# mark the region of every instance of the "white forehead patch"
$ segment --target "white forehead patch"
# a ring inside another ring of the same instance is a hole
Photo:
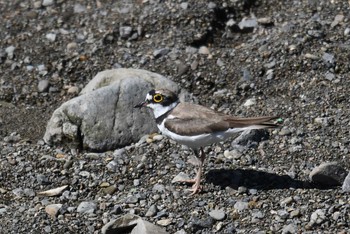
[[[146,100],[152,100],[152,95],[148,94],[146,96]]]

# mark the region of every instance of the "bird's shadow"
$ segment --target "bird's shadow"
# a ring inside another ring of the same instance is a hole
[[[243,186],[249,189],[265,190],[297,188],[308,189],[329,189],[335,187],[329,186],[321,186],[308,181],[305,181],[294,179],[287,175],[279,175],[271,173],[249,169],[215,169],[208,171],[206,177],[206,181],[215,185],[219,186],[223,189],[229,187],[235,189],[239,187]]]

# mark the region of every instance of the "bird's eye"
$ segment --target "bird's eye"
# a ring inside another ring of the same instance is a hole
[[[162,101],[163,101],[163,96],[160,94],[155,94],[153,97],[154,102],[158,103]]]

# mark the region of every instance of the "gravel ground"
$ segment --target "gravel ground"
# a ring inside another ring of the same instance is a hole
[[[2,223],[0,233],[100,233],[103,226],[112,219],[131,213],[164,228],[170,233],[296,233],[350,233],[350,194],[342,192],[340,188],[320,188],[309,182],[309,174],[313,168],[324,162],[336,161],[349,170],[350,90],[350,39],[349,2],[341,0],[276,1],[172,1],[168,0],[118,1],[70,1],[66,0],[20,1],[0,1],[0,215]],[[80,89],[100,71],[119,67],[141,68],[165,75],[198,97],[199,103],[231,114],[243,116],[280,115],[284,120],[282,128],[270,132],[269,140],[239,152],[228,142],[211,146],[206,149],[209,156],[205,167],[204,192],[192,197],[184,190],[188,185],[170,183],[181,171],[192,176],[194,168],[185,162],[192,153],[187,149],[163,137],[146,136],[137,143],[122,149],[103,153],[82,152],[78,154],[64,147],[45,145],[41,139],[50,115],[59,105],[77,95]],[[58,196],[43,195],[39,192],[68,185]]]

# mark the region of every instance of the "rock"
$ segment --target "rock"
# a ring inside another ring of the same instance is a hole
[[[193,225],[195,229],[199,229],[208,228],[212,227],[212,226],[214,222],[214,220],[210,217],[200,219],[196,217],[194,217],[190,220],[192,221],[192,225]]]
[[[228,159],[238,159],[242,157],[242,153],[241,153],[236,149],[234,149],[230,151],[229,150],[225,150],[224,153],[224,157]]]
[[[243,77],[242,75],[242,80],[247,81],[251,80],[251,75],[250,70],[246,67],[242,69]]]
[[[49,204],[51,205],[47,205],[45,208],[45,212],[53,218],[57,217],[58,214],[60,209],[62,208],[62,204]]]
[[[38,195],[43,196],[54,196],[62,194],[62,193],[68,186],[69,185],[66,185],[52,189],[40,192],[38,192]]]
[[[224,211],[223,210],[219,210],[215,209],[216,210],[213,210],[209,212],[209,216],[213,218],[215,220],[220,221],[225,219],[226,215]]]
[[[248,204],[249,206],[248,202],[238,201],[237,201],[234,206],[234,208],[238,210],[238,211],[242,211],[246,209],[248,209]]]
[[[343,22],[344,18],[344,15],[340,14],[338,15],[336,15],[332,23],[331,24],[331,28],[335,27],[336,26],[340,23]]]
[[[42,5],[43,6],[50,6],[54,4],[54,0],[43,0]]]
[[[310,217],[310,224],[312,225],[316,224],[320,224],[324,222],[326,218],[325,213],[322,209],[318,209],[312,213]]]
[[[132,27],[128,26],[123,26],[119,28],[119,32],[120,36],[122,39],[126,39],[130,37],[132,32]]]
[[[118,188],[114,185],[113,185],[106,187],[101,190],[106,194],[107,194],[111,195],[114,194],[117,189]]]
[[[335,59],[333,54],[328,53],[324,53],[322,57],[324,63],[329,67],[334,67],[335,63]]]
[[[188,6],[188,2],[182,2],[180,5],[180,6],[183,10],[187,10]]]
[[[274,70],[272,69],[268,69],[266,72],[266,79],[269,80],[273,79],[274,77]]]
[[[13,190],[12,189],[12,193],[16,196],[18,197],[22,197],[26,194],[24,194],[24,190],[21,188],[17,188]]]
[[[35,194],[34,190],[29,188],[25,188],[23,191],[25,196],[30,197],[34,197],[35,195]]]
[[[86,11],[86,7],[78,3],[74,5],[74,13],[82,13]]]
[[[317,167],[312,170],[309,176],[310,180],[313,182],[322,186],[335,186],[342,185],[343,182],[347,174],[347,171],[340,165],[336,162],[330,162],[328,163],[324,163]]]
[[[198,51],[199,54],[203,54],[206,55],[210,54],[210,52],[208,48],[209,47],[203,46],[201,46]]]
[[[344,36],[346,36],[350,35],[350,28],[349,27],[345,29],[344,32]]]
[[[54,42],[56,39],[56,34],[54,33],[49,33],[47,34],[46,35],[46,39],[47,39],[52,42]]]
[[[268,26],[273,24],[273,19],[272,21],[271,17],[265,17],[257,19],[257,21],[259,24]]]
[[[134,204],[138,203],[139,200],[138,197],[134,196],[131,196],[127,198],[125,202],[125,203],[130,204]]]
[[[249,98],[251,99],[247,99],[243,105],[244,107],[248,107],[252,106],[256,104],[256,99],[254,98]]]
[[[79,92],[79,88],[75,86],[70,87],[67,91],[67,93],[72,94],[78,94]]]
[[[190,179],[189,175],[183,172],[181,172],[173,178],[172,183],[180,182],[184,180],[188,180]]]
[[[50,83],[49,82],[48,80],[41,80],[40,82],[39,80],[38,87],[38,92],[47,92],[49,88]]]
[[[164,229],[153,224],[147,221],[142,220],[139,216],[131,214],[127,214],[117,219],[114,219],[109,222],[103,226],[101,230],[102,234],[115,233],[126,233],[137,234],[141,233],[146,234],[150,234],[154,233],[165,234],[167,233]]]
[[[335,79],[335,74],[334,74],[331,72],[326,72],[325,77],[327,80],[331,81]]]
[[[37,182],[42,185],[44,185],[49,184],[49,180],[48,179],[45,175],[41,174],[37,174],[36,177]]]
[[[66,50],[70,52],[76,50],[78,46],[79,45],[75,42],[71,42],[67,44],[66,49]]]
[[[289,225],[285,225],[282,230],[282,234],[292,234],[297,233],[297,229],[298,230],[296,225],[294,224],[287,224]]]
[[[5,213],[6,215],[7,207],[1,207],[0,210],[0,216],[4,215]]]
[[[168,48],[160,48],[162,49],[158,49],[153,52],[153,56],[156,58],[157,58],[167,55],[170,51],[170,49]]]
[[[344,181],[342,186],[342,190],[345,192],[350,192],[350,171],[349,173],[346,177]]]
[[[156,215],[158,210],[156,205],[151,205],[153,206],[150,206],[145,215],[145,217],[152,217]]]
[[[142,70],[120,68],[101,72],[96,75],[81,92],[79,96],[68,101],[56,109],[48,123],[44,137],[44,141],[49,144],[73,144],[82,146],[84,148],[99,151],[104,151],[121,147],[137,141],[146,134],[158,131],[152,113],[144,109],[134,109],[133,107],[138,103],[144,100],[146,92],[154,88],[165,88],[173,91],[179,93],[180,91],[177,85],[173,82],[158,74]],[[184,96],[185,91],[180,96]]]
[[[13,46],[8,46],[5,50],[6,53],[8,58],[11,59],[13,59],[14,55],[14,52],[16,48]]]
[[[161,226],[165,226],[163,227],[170,225],[172,223],[172,219],[163,219],[158,221],[157,220],[157,224]]]
[[[80,213],[86,214],[90,214],[94,213],[97,208],[97,206],[95,202],[91,202],[86,201],[82,202],[81,202],[77,208],[77,212]]]
[[[253,18],[243,18],[239,24],[238,25],[241,30],[247,30],[247,29],[249,30],[254,28],[258,26],[258,24],[257,19]]]
[[[238,146],[236,145],[243,146],[249,148],[257,146],[257,142],[258,143],[269,138],[269,134],[266,130],[262,129],[257,129],[259,130],[247,130],[243,132],[237,137],[232,141],[231,145],[234,146]]]

